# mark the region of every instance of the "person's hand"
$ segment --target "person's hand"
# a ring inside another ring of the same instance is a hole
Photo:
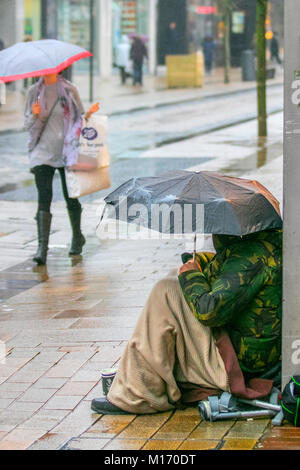
[[[182,274],[183,272],[194,271],[201,271],[200,264],[199,266],[198,262],[192,259],[188,261],[180,268],[179,274]]]
[[[88,120],[92,114],[100,110],[99,102],[95,102],[97,103],[93,104],[87,112],[85,116],[86,119]]]
[[[32,111],[34,116],[37,117],[41,112],[41,108],[39,102],[40,101],[36,101],[32,106]]]

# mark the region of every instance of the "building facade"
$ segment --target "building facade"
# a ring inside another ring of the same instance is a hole
[[[115,49],[123,34],[130,35],[138,33],[144,36],[147,44],[149,56],[148,69],[151,74],[156,74],[157,65],[164,65],[166,56],[170,51],[170,43],[173,37],[172,53],[183,54],[194,52],[202,48],[204,37],[212,36],[216,44],[216,54],[217,65],[222,66],[224,62],[223,45],[224,26],[223,19],[224,0],[0,0],[0,32],[2,41],[7,46],[21,40],[37,40],[43,38],[56,38],[68,42],[72,42],[92,51],[94,55],[93,62],[94,73],[99,74],[103,77],[108,77],[112,74],[115,56]],[[240,66],[242,50],[255,48],[256,0],[232,0],[231,29],[231,53],[233,66]],[[277,31],[282,39],[283,31],[283,0],[269,0],[268,29]],[[74,73],[86,73],[89,69],[89,59],[85,59],[74,65]],[[176,32],[169,32],[171,23],[176,24]]]
[[[16,43],[24,40],[24,0],[0,0],[0,38],[3,42],[5,47],[8,47]]]
[[[151,14],[156,9],[152,7],[158,0],[136,0],[132,1],[122,0],[20,0],[24,5],[24,37],[28,40],[36,40],[42,38],[55,38],[65,41],[75,43],[94,52],[94,71],[105,77],[111,76],[113,66],[116,46],[124,33],[128,35],[138,32],[144,35],[149,41],[149,35],[156,29],[149,25]],[[78,73],[87,71],[89,67],[89,60],[83,60],[74,65],[74,71]],[[155,59],[152,54],[153,48],[150,43],[150,64],[154,64]],[[152,22],[156,22],[154,17]]]
[[[158,60],[160,64],[164,64],[166,52],[168,51],[168,27],[173,21],[177,26],[177,53],[182,54],[193,52],[202,48],[203,42],[205,37],[212,37],[216,43],[217,49],[217,56],[218,62],[222,62],[223,37],[224,33],[223,12],[224,0],[160,0],[158,6]],[[245,49],[251,48],[255,31],[256,0],[234,0],[232,3],[231,26],[231,49],[233,65],[239,65],[242,51]]]

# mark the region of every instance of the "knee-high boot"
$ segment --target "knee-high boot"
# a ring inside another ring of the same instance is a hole
[[[46,263],[48,247],[49,238],[52,216],[51,212],[39,211],[36,216],[38,233],[38,248],[37,252],[33,258],[33,260],[39,265],[45,265]]]
[[[73,209],[68,208],[68,211],[72,229],[73,234],[71,247],[69,253],[69,255],[77,255],[81,254],[83,245],[85,244],[85,239],[81,231],[81,217],[82,209],[81,207],[75,208],[71,208]]]

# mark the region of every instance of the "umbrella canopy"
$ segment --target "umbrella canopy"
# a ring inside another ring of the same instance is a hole
[[[105,197],[107,217],[113,217],[126,222],[139,224],[148,228],[165,233],[191,233],[220,234],[240,236],[264,230],[282,227],[282,220],[277,199],[262,185],[256,181],[226,176],[210,171],[195,172],[189,171],[171,171],[160,176],[150,177],[133,178]],[[157,215],[161,214],[158,224]]]
[[[15,44],[15,45],[5,49],[0,52],[0,81],[5,82],[9,82],[26,78],[58,73],[71,65],[75,62],[86,57],[92,56],[92,53],[76,45],[52,39],[45,39],[45,40],[22,42]]]
[[[136,38],[134,37],[139,37],[143,42],[147,42],[148,40],[148,36],[147,36],[143,34],[135,33],[131,33],[127,36],[131,39]]]

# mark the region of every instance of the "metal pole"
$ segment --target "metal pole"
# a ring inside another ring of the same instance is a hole
[[[299,286],[300,258],[300,212],[299,208],[300,194],[300,159],[299,155],[300,141],[300,33],[299,25],[300,21],[300,0],[285,0],[284,4],[285,10],[285,69],[284,92],[285,97],[284,114],[284,165],[283,173],[284,203],[283,211],[284,219],[283,266],[283,336],[282,385],[285,385],[293,374],[300,374],[300,290]]]
[[[156,75],[157,55],[157,19],[158,0],[149,0],[149,18],[148,22],[149,38],[149,71],[151,75]]]
[[[57,0],[42,0],[41,7],[41,23],[42,29],[41,27],[42,38],[46,39],[57,39],[58,35],[58,9]]]
[[[267,137],[267,112],[266,89],[266,36],[265,38],[266,30],[266,25],[265,27],[267,11],[268,0],[257,0],[256,10],[257,14],[256,18],[257,24],[256,33],[257,31],[257,90],[258,124],[258,133],[259,137]]]
[[[94,0],[90,0],[90,51],[93,55],[94,53]],[[89,94],[89,98],[90,102],[93,102],[94,96],[93,78],[94,70],[94,56],[91,56],[90,59],[90,68],[89,66],[90,72],[90,85],[89,89],[90,93]]]

